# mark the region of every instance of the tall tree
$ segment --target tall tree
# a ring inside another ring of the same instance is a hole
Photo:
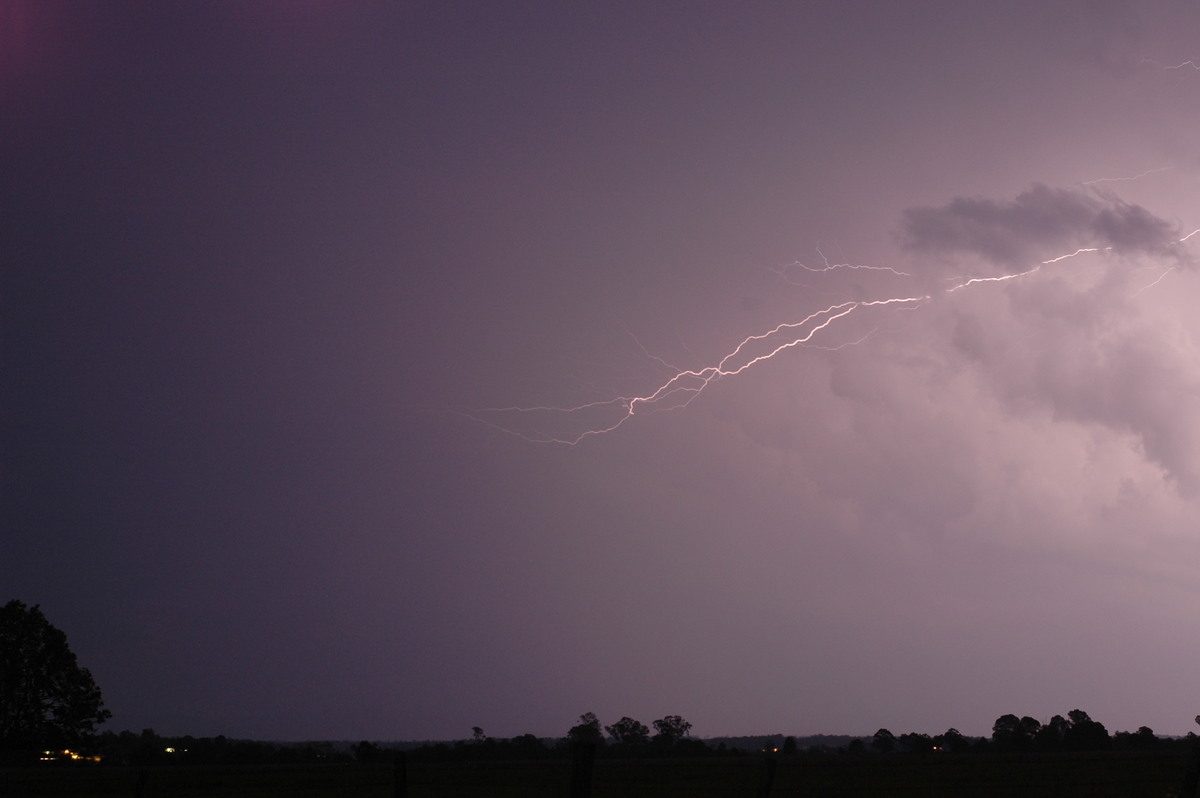
[[[678,715],[668,715],[651,723],[656,731],[654,738],[657,743],[671,745],[685,738],[689,734],[692,724]]]
[[[101,692],[87,669],[79,666],[67,643],[66,635],[47,620],[37,605],[29,607],[16,599],[0,608],[0,748],[10,748],[68,744],[94,731],[95,725],[103,722],[112,715],[104,706]]]
[[[871,746],[881,753],[887,753],[893,750],[896,746],[897,740],[893,733],[889,730],[885,728],[880,728],[873,736]]]
[[[908,753],[924,753],[933,749],[933,741],[929,734],[914,732],[901,734],[897,741],[901,748]]]
[[[1030,716],[1018,717],[1010,713],[1000,717],[994,722],[992,740],[999,750],[1026,750],[1030,748],[1035,737],[1041,728],[1040,722]]]
[[[598,744],[603,743],[603,734],[600,722],[594,712],[586,712],[579,717],[579,723],[571,728],[567,734],[567,738],[573,743]]]
[[[1087,712],[1076,709],[1068,713],[1070,724],[1064,733],[1063,744],[1067,750],[1078,751],[1101,750],[1106,749],[1111,745],[1111,740],[1105,727],[1100,723],[1091,719]]]
[[[951,752],[959,752],[967,750],[970,746],[970,742],[955,728],[951,727],[944,733],[934,738],[934,744],[943,750]]]
[[[1034,746],[1038,751],[1054,751],[1062,748],[1065,735],[1071,724],[1061,715],[1054,715],[1046,724],[1042,726],[1035,737]]]
[[[616,742],[631,745],[638,745],[648,742],[649,728],[635,719],[625,716],[613,724],[605,727],[609,734]]]

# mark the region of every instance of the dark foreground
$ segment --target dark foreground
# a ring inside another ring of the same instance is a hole
[[[779,759],[770,795],[774,798],[861,796],[998,797],[1083,796],[1090,798],[1164,798],[1177,795],[1191,760],[1188,753],[1115,752],[1076,754],[930,756],[926,758],[871,756]],[[203,796],[393,798],[399,794],[392,765],[335,764],[331,765],[185,766],[138,768],[98,766],[0,769],[0,795],[9,798],[109,796],[127,798],[183,798]],[[761,757],[701,759],[599,760],[595,763],[592,798],[759,798],[768,766]],[[511,798],[570,797],[570,762],[553,760],[536,762],[410,763],[407,768],[407,798]]]

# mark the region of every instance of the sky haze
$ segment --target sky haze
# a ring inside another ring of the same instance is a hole
[[[40,605],[102,687],[115,729],[275,739],[438,739],[564,734],[584,711],[605,722],[683,715],[698,735],[908,732],[986,734],[1003,713],[1047,718],[1080,707],[1110,730],[1195,731],[1200,640],[1200,205],[1200,4],[1120,1],[503,4],[392,1],[233,0],[187,3],[0,0],[0,184],[3,188],[3,600]]]

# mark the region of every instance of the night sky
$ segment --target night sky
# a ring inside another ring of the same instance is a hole
[[[102,687],[115,730],[278,739],[412,739],[564,734],[583,711],[613,720],[683,714],[696,734],[988,732],[997,716],[1087,713],[1113,730],[1185,734],[1200,706],[1200,271],[1200,52],[1200,4],[1136,0],[564,4],[301,0],[128,1],[0,0],[0,125],[3,528],[0,597],[40,605]]]

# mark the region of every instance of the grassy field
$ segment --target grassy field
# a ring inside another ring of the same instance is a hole
[[[927,796],[931,798],[996,797],[1164,798],[1177,794],[1190,760],[1182,752],[1060,755],[931,757],[927,759],[900,757],[780,759],[770,796],[774,798],[847,798],[865,796]],[[392,798],[396,793],[391,765],[328,765],[126,768],[116,766],[10,769],[0,771],[0,794],[7,798],[81,798],[101,795],[134,798],[141,769],[147,773],[142,798],[193,798],[217,796],[256,798],[334,796],[348,798]],[[592,798],[756,798],[763,781],[766,763],[757,757],[718,759],[660,760],[597,760]],[[408,798],[568,798],[571,763],[564,761],[434,764],[411,763],[408,767]]]

